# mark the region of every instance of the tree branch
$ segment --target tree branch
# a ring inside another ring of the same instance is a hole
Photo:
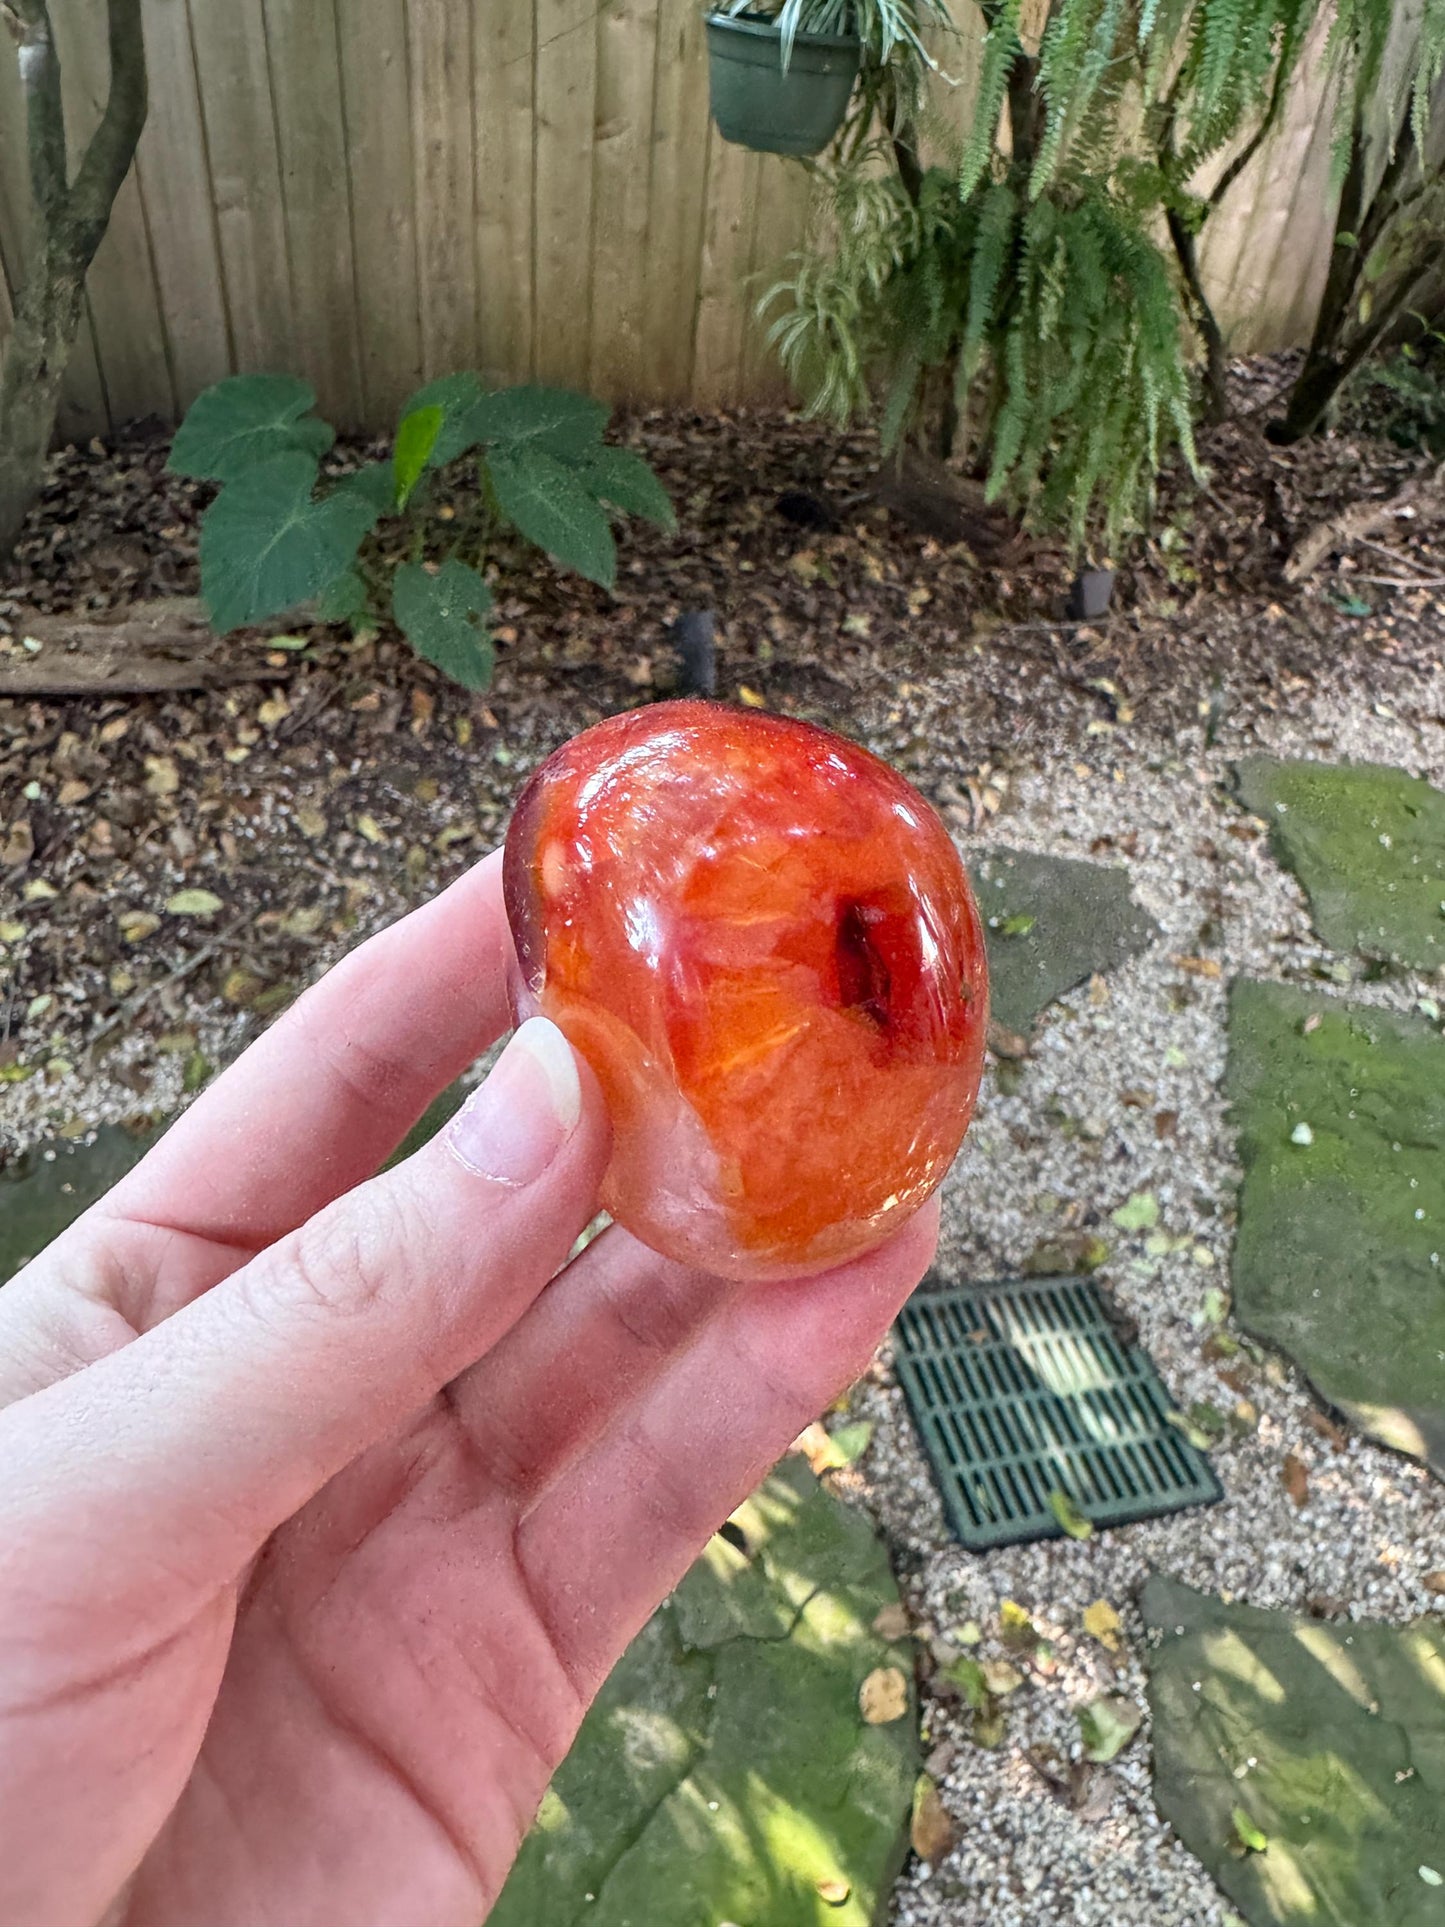
[[[77,226],[77,239],[87,267],[105,232],[112,204],[129,170],[145,122],[148,105],[147,67],[142,29],[141,0],[108,0],[109,87],[103,116],[85,151],[70,197],[70,212]]]
[[[17,61],[26,106],[27,140],[31,190],[43,241],[64,207],[68,186],[65,125],[60,70],[45,0],[11,0],[4,8],[6,21],[17,44]]]

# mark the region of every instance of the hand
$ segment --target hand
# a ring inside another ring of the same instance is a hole
[[[544,1020],[525,1026],[447,1133],[389,1172],[373,1175],[429,1101],[506,1028],[506,933],[495,857],[330,972],[195,1104],[133,1172],[0,1294],[0,1922],[15,1927],[478,1927],[590,1700],[620,1653],[725,1517],[828,1399],[860,1371],[933,1249],[931,1209],[873,1257],[797,1285],[736,1287],[657,1258],[614,1226],[555,1278],[595,1207],[608,1133],[591,1075]]]

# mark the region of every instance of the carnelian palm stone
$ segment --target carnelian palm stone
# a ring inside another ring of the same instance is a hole
[[[513,997],[519,1018],[540,1012],[554,1020],[595,1072],[610,1110],[615,1142],[602,1200],[614,1218],[657,1251],[732,1278],[797,1277],[863,1252],[900,1225],[937,1187],[960,1146],[978,1091],[986,1028],[987,974],[980,920],[958,855],[936,813],[895,771],[851,742],[805,723],[709,703],[679,700],[614,717],[580,734],[543,763],[522,792],[506,842],[503,886],[520,969]]]

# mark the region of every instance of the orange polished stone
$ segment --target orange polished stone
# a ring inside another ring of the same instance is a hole
[[[521,973],[513,996],[519,1018],[539,1011],[555,1021],[593,1068],[609,1106],[615,1142],[602,1200],[613,1216],[654,1249],[729,1277],[799,1276],[863,1252],[896,1228],[935,1190],[960,1146],[978,1091],[986,1031],[987,965],[978,914],[958,854],[935,812],[897,773],[858,746],[810,724],[703,702],[677,701],[611,718],[568,742],[537,770],[521,795],[506,842],[503,885]]]

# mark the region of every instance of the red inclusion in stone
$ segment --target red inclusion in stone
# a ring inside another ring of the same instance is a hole
[[[519,1018],[539,1011],[555,1021],[593,1068],[610,1108],[615,1144],[602,1198],[612,1216],[654,1249],[729,1277],[801,1276],[865,1251],[899,1226],[935,1190],[960,1146],[977,1095],[986,1033],[987,977],[982,928],[960,859],[937,814],[894,770],[854,744],[810,724],[712,704],[680,700],[611,718],[566,743],[535,772],[520,798],[506,842],[503,886],[521,973],[514,1000]]]

